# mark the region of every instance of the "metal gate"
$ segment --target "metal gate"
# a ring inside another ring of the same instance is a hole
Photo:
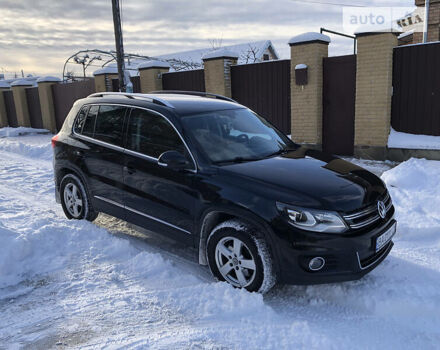
[[[290,98],[290,60],[278,60],[269,62],[231,66],[232,94],[232,98],[238,102],[248,107],[267,119],[285,134],[291,134],[291,117],[290,113],[291,109]]]
[[[408,133],[440,136],[440,43],[429,43],[425,45],[400,46],[394,49],[393,72],[393,86],[392,109],[391,125],[395,130]]]
[[[42,129],[43,127],[42,117],[41,110],[40,102],[39,98],[38,87],[34,87],[30,88],[26,88],[25,90],[28,108],[30,119],[31,127],[34,128]]]
[[[193,70],[176,72],[164,73],[162,75],[163,90],[171,90],[190,91],[194,91],[205,92],[204,69],[199,69],[197,70]]]
[[[18,127],[17,115],[16,114],[15,104],[13,96],[13,92],[10,90],[6,91],[3,91],[6,112],[8,121],[8,125],[11,127]]]
[[[354,147],[354,130],[355,108],[356,68],[356,55],[349,55],[345,56],[329,57],[323,59],[323,118],[322,141],[323,151],[333,154],[344,155],[353,155]]]

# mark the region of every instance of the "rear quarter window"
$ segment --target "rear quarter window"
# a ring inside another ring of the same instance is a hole
[[[82,107],[76,119],[73,129],[75,133],[80,134],[82,133],[82,131],[84,124],[85,123],[88,109],[88,106],[83,106],[85,107]]]
[[[96,118],[99,108],[99,106],[93,105],[95,106],[91,106],[87,114],[87,116],[82,129],[82,135],[90,137],[93,137],[94,133],[95,124]]]

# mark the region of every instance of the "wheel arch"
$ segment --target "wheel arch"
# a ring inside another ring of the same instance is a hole
[[[199,264],[203,265],[207,265],[208,263],[206,255],[206,247],[208,238],[213,229],[218,225],[228,220],[235,219],[239,220],[251,226],[256,228],[258,233],[265,239],[273,257],[275,263],[276,259],[273,253],[274,252],[273,245],[273,234],[272,230],[265,220],[261,218],[257,215],[244,209],[236,207],[213,207],[205,211],[201,217],[198,231],[199,233],[198,256]]]

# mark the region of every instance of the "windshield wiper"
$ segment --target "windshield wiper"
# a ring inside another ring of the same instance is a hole
[[[213,164],[234,163],[239,163],[253,161],[261,160],[263,158],[248,158],[239,156],[232,159],[216,161],[213,162]]]
[[[268,158],[279,155],[284,154],[292,150],[293,149],[281,149],[277,151],[266,156],[264,157],[267,158]]]

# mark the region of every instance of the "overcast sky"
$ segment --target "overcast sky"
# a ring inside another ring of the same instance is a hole
[[[143,54],[151,56],[212,46],[209,41],[221,39],[224,45],[260,40],[271,40],[282,58],[289,58],[289,53],[287,42],[290,37],[308,31],[319,31],[320,26],[335,30],[342,30],[342,6],[311,3],[307,1],[276,0],[122,0],[124,43],[126,52]],[[43,75],[47,74],[61,76],[63,64],[67,57],[79,50],[97,48],[107,50],[114,49],[114,39],[111,6],[111,0],[0,0],[0,73],[20,72],[22,68],[26,74]],[[413,6],[414,0],[377,0],[373,1],[359,0],[312,0],[317,1],[375,6]],[[352,52],[352,42],[348,39],[338,39],[332,36],[333,41],[330,47],[330,54],[348,54]]]

